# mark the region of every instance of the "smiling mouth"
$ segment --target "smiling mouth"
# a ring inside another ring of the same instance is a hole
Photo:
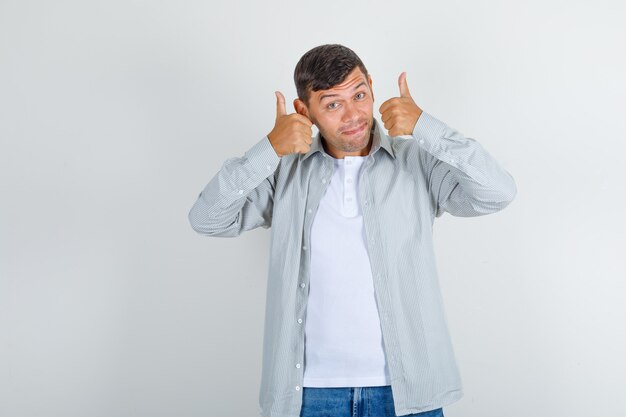
[[[365,128],[367,124],[368,123],[365,123],[356,129],[348,131],[344,131],[343,133],[347,135],[353,135],[362,132]]]

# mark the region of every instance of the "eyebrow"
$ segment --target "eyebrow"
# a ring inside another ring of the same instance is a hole
[[[336,96],[340,95],[338,94],[324,94],[326,95],[322,95],[319,100],[320,102],[325,98]],[[363,85],[365,85],[365,81],[363,81],[352,89],[354,90],[352,91],[356,90]]]

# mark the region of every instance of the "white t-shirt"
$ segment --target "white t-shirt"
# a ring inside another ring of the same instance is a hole
[[[311,264],[310,283],[305,326],[305,361],[303,386],[314,387],[357,387],[391,385],[385,354],[369,258],[366,246],[362,214],[357,193],[360,169],[368,156],[347,156],[342,159],[335,159],[335,171],[325,194],[321,200],[311,228]]]

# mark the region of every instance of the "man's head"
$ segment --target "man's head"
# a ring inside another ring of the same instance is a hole
[[[374,97],[372,87],[372,80],[360,58],[349,48],[336,44],[328,44],[313,48],[304,54],[295,67],[294,76],[298,98],[294,100],[294,106],[297,112],[309,118],[317,127],[322,135],[327,152],[338,159],[346,155],[367,155],[371,146],[371,130],[373,126],[373,107]]]

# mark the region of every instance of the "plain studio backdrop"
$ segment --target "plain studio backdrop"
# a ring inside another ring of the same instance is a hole
[[[289,113],[293,112],[295,63],[307,50],[324,43],[341,43],[356,51],[373,76],[375,118],[383,101],[399,95],[397,79],[405,70],[411,94],[421,108],[480,143],[514,176],[519,192],[505,210],[488,216],[461,219],[447,213],[435,221],[435,250],[447,316],[464,386],[464,398],[443,410],[447,417],[626,416],[625,212],[626,8],[621,1],[433,1],[339,2],[85,1],[0,1],[0,417],[257,416],[270,230],[260,228],[234,239],[201,237],[192,230],[186,217],[199,193],[228,157],[240,156],[274,127],[276,89],[285,95]]]

